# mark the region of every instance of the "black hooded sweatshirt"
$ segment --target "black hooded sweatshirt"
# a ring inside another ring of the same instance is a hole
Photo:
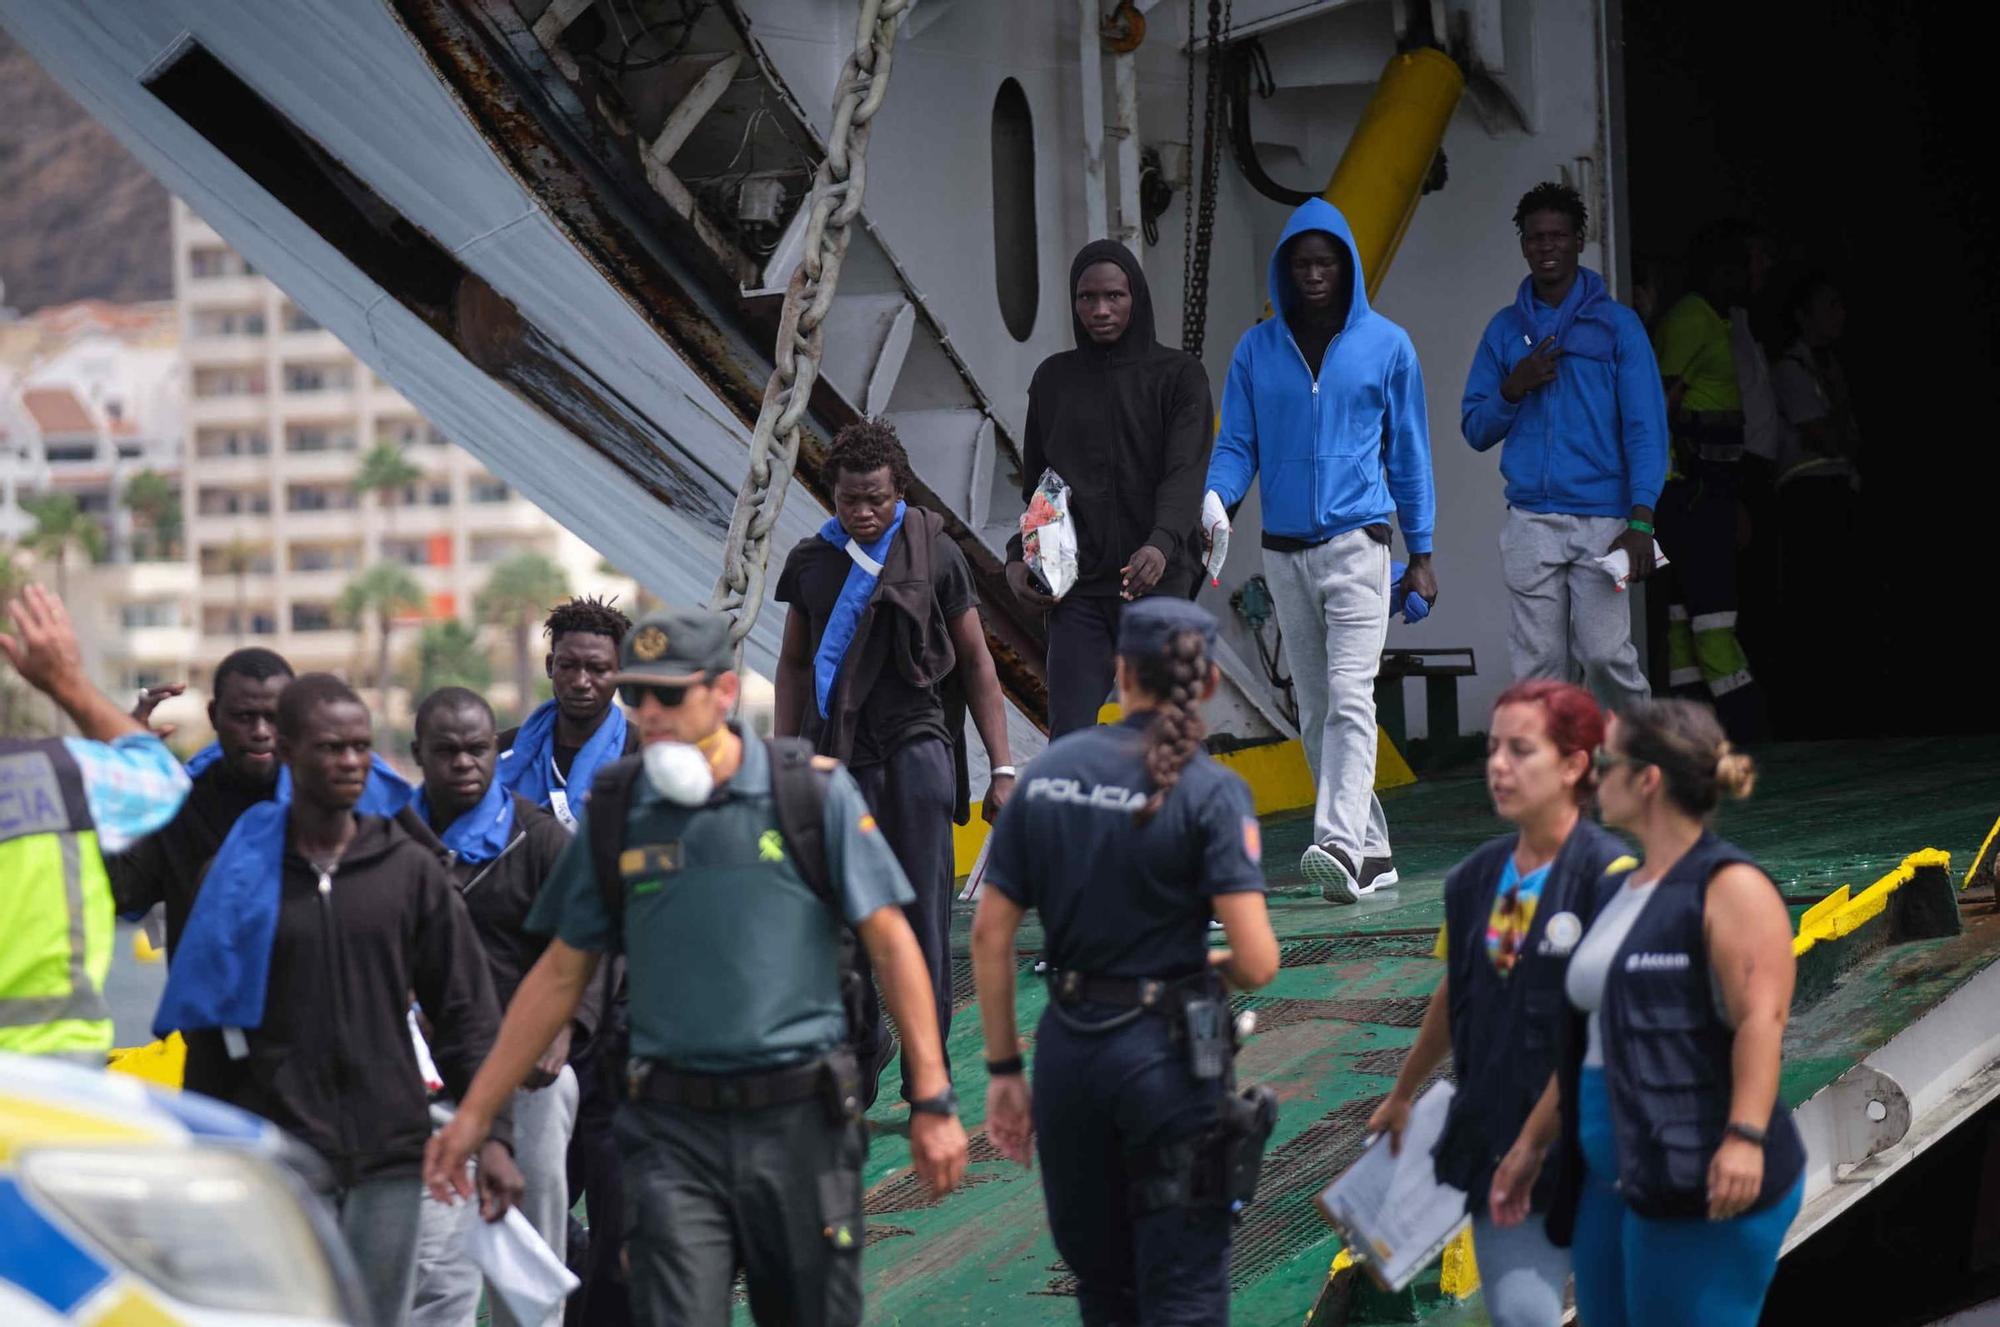
[[[1210,387],[1199,360],[1157,342],[1150,291],[1136,259],[1119,243],[1100,240],[1085,246],[1072,262],[1069,283],[1075,349],[1051,356],[1039,366],[1030,385],[1022,476],[1022,501],[1030,501],[1045,468],[1053,468],[1071,488],[1071,513],[1078,530],[1079,580],[1071,595],[1112,598],[1121,592],[1121,569],[1142,545],[1153,545],[1168,562],[1156,592],[1184,596],[1193,588],[1200,561],[1199,518],[1213,436],[1214,417]],[[1074,292],[1086,268],[1109,260],[1126,272],[1132,291],[1131,319],[1123,336],[1110,347],[1097,346],[1074,311]],[[1008,549],[1012,559],[1022,557],[1018,534]]]
[[[225,761],[216,761],[193,780],[189,797],[169,825],[117,856],[107,859],[106,865],[118,911],[128,915],[148,912],[155,904],[164,903],[167,949],[170,957],[188,920],[205,868],[243,812],[275,795],[276,778],[252,784],[232,772]]]
[[[340,1189],[375,1179],[417,1177],[432,1128],[427,1095],[406,1018],[412,991],[432,1024],[432,1055],[452,1097],[460,1099],[495,1040],[501,1018],[486,954],[453,880],[432,849],[395,821],[363,814],[323,896],[316,869],[288,844],[283,856],[279,910],[262,1027],[247,1031],[248,1058],[232,1061],[222,1050],[219,1031],[191,1033],[188,1085],[277,1124],[313,1148],[330,1165]],[[215,1081],[194,1082],[197,1042],[210,1052],[200,1062],[215,1067]],[[495,1120],[492,1137],[511,1145],[511,1107]]]

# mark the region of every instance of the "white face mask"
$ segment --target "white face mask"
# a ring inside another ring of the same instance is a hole
[[[708,758],[695,746],[673,741],[648,743],[642,750],[645,771],[654,789],[666,800],[682,806],[699,806],[706,802],[714,790],[715,780]]]

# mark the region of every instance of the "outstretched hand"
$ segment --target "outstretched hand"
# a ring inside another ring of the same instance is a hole
[[[12,634],[0,632],[0,652],[26,682],[48,695],[83,678],[81,652],[69,614],[60,598],[41,586],[30,584],[6,608],[15,628]]]

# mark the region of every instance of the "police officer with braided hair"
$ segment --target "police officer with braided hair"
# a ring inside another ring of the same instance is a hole
[[[1275,1119],[1274,1099],[1263,1089],[1236,1095],[1226,987],[1254,990],[1274,976],[1280,958],[1265,906],[1258,828],[1247,786],[1205,755],[1202,709],[1220,681],[1210,656],[1217,624],[1206,611],[1184,600],[1154,596],[1126,606],[1119,624],[1115,681],[1125,720],[1061,737],[1030,766],[996,824],[973,934],[974,970],[989,1069],[988,1134],[1004,1155],[1026,1166],[1038,1142],[1047,1208],[1056,1246],[1076,1277],[1085,1324],[1218,1324],[1227,1322],[1232,1218],[1254,1189],[1256,1162]],[[1045,929],[1050,1001],[1038,1031],[1032,1095],[1024,1071],[1015,1019],[1015,936],[1031,906]],[[1210,916],[1221,919],[1229,947],[1209,947]]]

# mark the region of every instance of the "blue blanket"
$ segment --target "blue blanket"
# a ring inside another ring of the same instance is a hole
[[[282,863],[292,786],[289,769],[281,769],[275,799],[250,808],[237,820],[208,869],[169,969],[167,983],[153,1025],[154,1036],[164,1038],[172,1032],[214,1028],[250,1029],[261,1026],[280,902]],[[377,754],[356,812],[392,816],[410,802],[413,788]]]
[[[504,789],[542,807],[550,806],[552,790],[564,785],[578,790],[571,803],[580,804],[589,791],[598,770],[618,760],[623,755],[628,719],[616,704],[612,705],[597,728],[574,759],[565,784],[557,784],[553,760],[555,728],[559,712],[557,702],[551,699],[537,707],[520,727],[511,750],[501,754],[495,782]]]
[[[445,847],[461,860],[476,864],[492,860],[505,849],[512,836],[515,819],[514,796],[503,788],[497,778],[491,782],[480,802],[454,820],[440,837]],[[431,823],[431,813],[425,788],[418,788],[412,806],[427,823]]]
[[[847,551],[852,563],[822,635],[814,660],[814,678],[817,707],[822,719],[829,717],[829,705],[844,659],[855,638],[862,617],[880,579],[885,559],[906,514],[906,503],[897,502],[894,518],[886,531],[871,544],[863,546],[849,536],[837,518],[830,518],[819,530],[821,540]]]

